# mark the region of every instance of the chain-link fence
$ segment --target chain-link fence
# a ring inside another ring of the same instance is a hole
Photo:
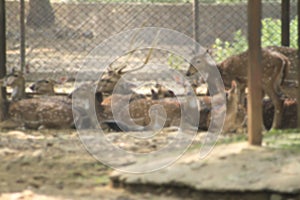
[[[93,1],[43,0],[30,0],[25,2],[25,32],[20,32],[21,14],[20,1],[6,1],[7,33],[7,65],[8,69],[21,66],[20,47],[20,40],[25,33],[25,62],[28,80],[34,80],[42,78],[51,78],[56,79],[61,76],[66,76],[74,78],[81,65],[84,58],[99,44],[108,37],[125,30],[142,27],[160,27],[172,29],[183,33],[191,37],[196,36],[201,45],[213,49],[216,61],[220,61],[233,54],[247,49],[247,0],[228,1],[224,0],[199,1],[199,5],[196,9],[193,2],[164,3],[144,2],[136,3]],[[281,29],[280,25],[281,11],[281,1],[263,1],[263,14],[262,45],[280,45],[281,39]],[[296,23],[296,1],[292,0],[290,5],[291,31],[291,46],[296,47],[297,28]],[[172,63],[175,58],[166,53],[161,55],[166,62]],[[195,16],[199,16],[195,23]]]

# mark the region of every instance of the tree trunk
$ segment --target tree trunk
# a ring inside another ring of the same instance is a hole
[[[30,27],[34,28],[38,28],[50,26],[54,24],[55,18],[52,6],[51,5],[49,0],[30,0],[29,3],[29,13],[27,17],[26,24]]]

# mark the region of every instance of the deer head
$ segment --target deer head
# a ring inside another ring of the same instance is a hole
[[[25,98],[25,79],[22,72],[18,71],[17,71],[13,69],[8,75],[4,77],[3,84],[3,86],[8,86],[12,88],[12,93],[11,98],[12,96],[12,101],[16,101]]]
[[[158,83],[156,83],[154,88],[151,89],[151,92],[152,100],[156,100],[161,99],[168,97],[176,97],[175,93],[173,91]]]
[[[130,69],[125,70],[128,66],[129,65],[129,61],[134,54],[138,49],[138,47],[130,51],[127,56],[124,62],[123,62],[117,66],[113,66],[113,63],[109,65],[107,72],[103,74],[99,82],[98,81],[97,91],[99,91],[105,93],[112,94],[114,90],[114,88],[118,82],[124,74],[129,73],[140,70],[141,69],[148,63],[152,54],[159,32],[158,32],[147,55],[145,59],[140,66],[134,67],[136,68],[128,70]],[[122,94],[128,94],[132,93],[132,88],[136,86],[135,85],[129,82],[128,83],[126,82],[122,92]],[[130,42],[129,49],[132,49],[134,43],[138,32],[132,37],[132,38]]]
[[[207,74],[201,73],[206,69],[210,69],[206,67],[211,67],[215,66],[215,64],[212,59],[211,56],[211,52],[208,48],[204,53],[201,53],[193,57],[191,61],[190,60],[190,65],[186,73],[187,76],[191,76],[197,73],[198,72],[200,72],[206,82],[207,76]]]
[[[46,95],[53,95],[55,94],[54,87],[54,85],[58,82],[53,81],[55,80],[50,80],[42,79],[44,80],[39,80],[32,84],[30,87],[31,90],[39,94]]]
[[[238,86],[236,81],[232,81],[231,86],[231,88],[227,91],[226,92],[226,101],[227,99],[226,106],[227,104],[225,123],[224,122],[223,132],[230,132],[235,131],[244,126],[246,119],[246,111],[244,107],[239,103],[239,91]]]

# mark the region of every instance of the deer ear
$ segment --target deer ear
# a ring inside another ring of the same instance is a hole
[[[168,90],[168,93],[170,97],[176,97],[175,93],[171,90]]]
[[[210,55],[210,57],[213,53],[212,49],[207,48],[206,50],[206,54]]]
[[[102,92],[96,92],[95,96],[96,94],[96,98],[97,102],[101,104],[103,100],[103,96]]]
[[[59,84],[63,84],[67,82],[69,79],[67,76],[64,76],[60,77],[58,81],[52,80],[50,80],[54,82],[53,83]]]
[[[237,90],[237,82],[234,80],[232,80],[231,84],[231,88],[235,90]]]

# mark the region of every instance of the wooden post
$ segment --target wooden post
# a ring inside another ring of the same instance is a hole
[[[261,85],[262,81],[261,58],[261,11],[262,9],[261,0],[248,0],[248,41],[249,45],[248,70],[248,140],[249,144],[254,145],[261,145],[262,141],[262,93],[262,89]]]
[[[298,0],[297,13],[298,11],[298,65],[297,69],[298,68],[297,72],[298,76],[298,89],[297,104],[298,102],[297,107],[297,125],[299,129],[300,127],[300,101],[299,103],[300,99],[300,0]]]
[[[6,32],[5,13],[5,0],[0,0],[0,79],[2,79],[6,74]],[[3,88],[1,83],[0,88],[0,121],[3,121],[5,118],[7,113],[6,102],[6,91],[4,87]]]
[[[281,45],[284,46],[289,46],[290,44],[290,0],[282,0],[281,3]]]

